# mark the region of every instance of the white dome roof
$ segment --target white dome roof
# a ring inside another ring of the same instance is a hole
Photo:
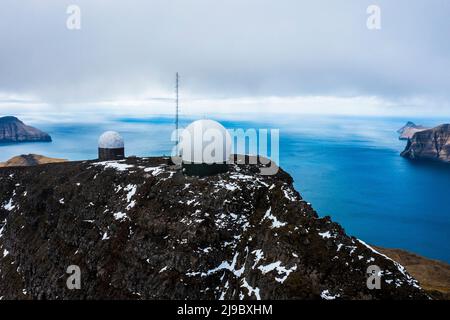
[[[213,163],[223,163],[228,161],[231,153],[231,135],[218,121],[206,120],[198,120],[193,122],[183,130],[180,136],[180,140],[178,147],[183,162],[188,162],[197,164],[202,163],[212,164]]]
[[[120,134],[114,131],[105,131],[100,137],[98,141],[98,147],[104,149],[111,149],[124,148],[124,141]]]

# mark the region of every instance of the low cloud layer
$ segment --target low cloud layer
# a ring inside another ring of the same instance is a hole
[[[365,9],[374,2],[357,0],[328,1],[270,0],[235,0],[219,1],[197,0],[155,0],[151,1],[129,0],[76,0],[68,1],[4,0],[0,6],[0,97],[2,106],[31,101],[52,105],[81,104],[126,100],[167,99],[173,92],[174,73],[178,70],[182,74],[183,94],[191,99],[236,99],[249,96],[256,100],[274,97],[295,101],[296,97],[336,97],[340,98],[365,97],[384,101],[383,106],[406,107],[410,104],[419,109],[448,110],[450,106],[450,44],[448,40],[450,3],[445,0],[414,1],[400,0],[381,0],[376,3],[381,9],[381,30],[369,30],[366,26],[367,14]],[[81,10],[81,30],[66,29],[67,6],[77,4]]]

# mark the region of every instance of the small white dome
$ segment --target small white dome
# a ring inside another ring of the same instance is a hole
[[[180,136],[180,140],[178,147],[183,162],[195,163],[196,164],[204,163],[208,164],[219,163],[224,163],[228,161],[231,153],[231,144],[232,142],[230,133],[219,122],[207,119],[194,121],[183,130]]]
[[[111,149],[124,148],[124,141],[120,134],[114,131],[105,131],[100,137],[98,141],[98,147],[104,149]]]

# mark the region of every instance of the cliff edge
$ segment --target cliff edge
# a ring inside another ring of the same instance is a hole
[[[405,150],[400,154],[404,157],[411,159],[416,159],[435,160],[450,163],[450,124],[444,124],[437,127],[415,133],[411,139],[409,139]]]
[[[25,124],[17,118],[12,116],[6,116],[4,117],[0,117],[0,143],[21,142],[48,142],[52,141],[50,135],[40,130]]]

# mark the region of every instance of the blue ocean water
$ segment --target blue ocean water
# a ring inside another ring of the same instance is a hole
[[[216,118],[228,128],[271,128],[280,129],[280,166],[294,177],[296,188],[305,200],[309,201],[321,216],[329,215],[343,226],[348,233],[374,245],[405,249],[428,257],[450,262],[450,166],[446,164],[413,162],[399,156],[406,143],[398,140],[396,130],[408,120],[414,120],[421,124],[431,126],[450,121],[447,119],[425,119],[333,117],[296,116],[284,117],[277,116],[261,118],[221,116]],[[169,140],[173,127],[173,119],[165,117],[141,118],[116,118],[90,124],[77,122],[58,124],[37,121],[30,123],[50,133],[53,139],[53,143],[32,143],[0,145],[0,162],[18,154],[35,153],[74,160],[95,159],[97,154],[97,138],[105,130],[118,130],[125,138],[127,155],[147,156],[169,154],[174,143]],[[183,118],[181,125],[185,125],[192,120]]]

